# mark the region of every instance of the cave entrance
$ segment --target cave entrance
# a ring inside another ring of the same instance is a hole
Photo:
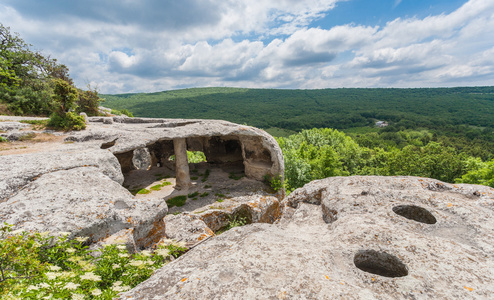
[[[157,179],[167,179],[170,183],[170,188],[185,189],[206,181],[211,171],[218,169],[229,174],[229,178],[237,180],[245,176],[244,158],[241,141],[235,136],[214,136],[208,137],[181,138],[166,140],[160,140],[144,147],[115,155],[120,163],[125,180],[124,185],[133,192],[139,191],[143,188],[156,183]]]

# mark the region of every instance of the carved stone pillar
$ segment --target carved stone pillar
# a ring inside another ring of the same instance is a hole
[[[176,189],[185,189],[191,186],[191,183],[188,162],[187,155],[186,138],[179,138],[173,140],[175,156],[176,174]]]

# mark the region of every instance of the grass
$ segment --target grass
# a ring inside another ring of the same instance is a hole
[[[231,179],[238,180],[242,178],[243,176],[244,178],[244,174],[240,174],[238,177],[235,173],[231,172],[229,175],[230,180]]]
[[[201,181],[204,182],[206,182],[210,174],[210,170],[208,168],[205,172]]]
[[[160,185],[162,184],[157,184],[159,185],[155,185],[150,188],[152,190],[156,191],[160,191],[162,186]]]
[[[136,194],[149,194],[151,191],[147,189],[142,189],[138,190]]]
[[[40,130],[46,128],[47,125],[49,120],[20,120],[19,122],[33,125],[33,129],[38,130]]]
[[[199,194],[199,192],[193,192],[195,193],[188,194],[188,198],[194,198],[198,196]]]
[[[224,201],[224,199],[220,198],[219,197],[216,201],[216,202],[220,202],[220,203]]]
[[[180,196],[177,196],[166,200],[166,202],[169,208],[171,208],[175,206],[180,207],[186,204],[187,196],[183,195]]]
[[[225,195],[220,193],[216,193],[215,196],[222,197],[223,197],[224,199]]]
[[[189,178],[192,180],[197,180],[198,178],[198,176],[193,176]]]
[[[205,192],[201,194],[200,193],[200,197],[206,197],[210,194],[207,192]]]

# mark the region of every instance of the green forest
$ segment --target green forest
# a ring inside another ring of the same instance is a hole
[[[188,89],[146,94],[102,95],[106,99],[105,106],[117,109],[128,109],[139,117],[222,119],[262,128],[275,136],[282,149],[285,160],[285,182],[288,192],[313,180],[333,176],[364,175],[407,175],[429,177],[452,183],[472,183],[494,186],[494,87],[455,87],[457,88],[366,89],[279,90],[275,89],[205,88]],[[388,126],[381,128],[374,126],[378,120],[387,122]]]

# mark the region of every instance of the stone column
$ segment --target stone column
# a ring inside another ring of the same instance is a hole
[[[176,176],[176,189],[185,189],[191,186],[191,183],[189,169],[187,156],[186,139],[184,138],[173,139],[175,156]]]

